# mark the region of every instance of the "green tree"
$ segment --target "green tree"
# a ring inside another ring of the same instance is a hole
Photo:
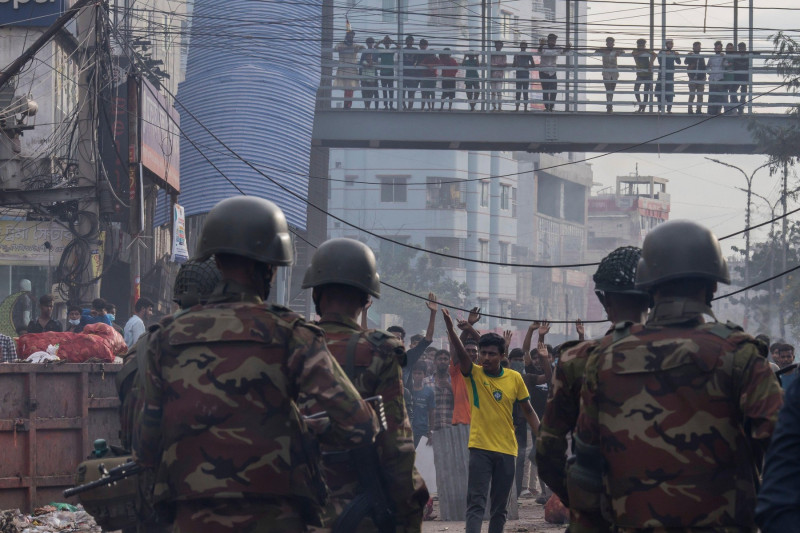
[[[439,302],[461,307],[465,307],[465,301],[469,293],[469,286],[465,283],[457,282],[447,275],[447,268],[444,264],[453,260],[394,245],[390,253],[383,253],[378,256],[378,269],[382,281],[418,296],[427,297],[429,292],[434,292]],[[381,289],[382,297],[372,306],[380,313],[388,313],[399,315],[403,320],[403,326],[409,336],[424,331],[427,327],[430,313],[424,300],[383,285]],[[452,253],[446,249],[436,251]]]
[[[750,128],[759,144],[770,157],[771,172],[779,171],[785,165],[792,166],[800,156],[800,106],[795,106],[788,112],[795,120],[785,127],[772,127],[753,121]],[[786,89],[791,92],[796,93],[800,90],[800,45],[795,38],[782,32],[772,36],[775,58],[768,61],[769,65],[775,67],[779,76],[783,79]]]
[[[751,290],[749,299],[750,315],[758,326],[749,328],[752,332],[771,332],[773,337],[786,335],[786,327],[796,339],[800,336],[800,274],[791,273],[783,277],[763,284]],[[766,239],[751,246],[750,275],[753,281],[766,280],[781,273],[782,256],[784,243],[782,231],[773,228]],[[786,243],[788,242],[786,263],[790,267],[800,264],[800,222],[794,221],[787,225]],[[743,278],[744,266],[736,267],[735,271]],[[733,299],[737,303],[746,304],[744,297],[740,296]],[[744,249],[733,247],[733,250],[744,255]]]

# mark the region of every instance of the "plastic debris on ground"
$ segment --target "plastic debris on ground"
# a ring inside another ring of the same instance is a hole
[[[0,511],[0,533],[44,533],[59,532],[102,533],[102,529],[96,524],[93,518],[80,505],[76,506],[54,503],[34,510],[33,514],[27,515],[21,513],[19,509]]]

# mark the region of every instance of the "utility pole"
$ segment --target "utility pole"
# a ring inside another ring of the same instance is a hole
[[[745,171],[738,167],[713,158],[706,157],[706,159],[715,163],[737,170],[745,177],[747,188],[742,190],[747,193],[745,224],[745,229],[749,230],[751,226],[751,220],[752,198],[753,197],[752,184],[755,174],[763,168],[769,166],[769,161],[754,169],[749,176]],[[744,282],[746,287],[750,285],[750,246],[751,240],[750,231],[745,231],[745,278]],[[745,291],[745,318],[749,317],[750,310],[749,299],[749,291]]]
[[[782,216],[781,262],[782,272],[786,272],[787,248],[787,233],[788,229],[787,212],[788,180],[788,162],[784,160],[783,165],[782,194],[781,196]],[[779,329],[781,338],[785,338],[785,318],[783,301],[779,302]],[[786,290],[786,276],[781,276],[781,299],[785,298]]]
[[[738,46],[738,29],[739,23],[738,19],[739,9],[739,0],[734,0],[733,5],[734,3],[733,30],[733,43],[735,47]]]
[[[87,235],[88,245],[84,253],[91,254],[99,248],[99,226],[98,177],[99,157],[96,151],[97,144],[98,94],[100,68],[97,60],[101,37],[104,33],[104,26],[100,17],[102,6],[95,4],[84,9],[76,19],[76,36],[79,42],[83,44],[79,52],[80,72],[78,83],[78,91],[80,107],[77,130],[78,185],[93,187],[95,192],[84,200],[82,210],[89,212],[89,220],[82,220],[83,227],[76,228],[80,234]],[[99,283],[86,286],[76,294],[70,294],[70,299],[85,302],[99,296]],[[92,279],[91,269],[87,269],[82,278],[84,283]]]

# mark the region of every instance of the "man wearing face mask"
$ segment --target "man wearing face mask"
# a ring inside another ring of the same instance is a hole
[[[68,308],[67,323],[65,332],[75,333],[79,333],[82,331],[81,320],[81,310],[79,306],[72,305]]]
[[[287,308],[264,303],[278,267],[292,264],[292,244],[285,216],[275,204],[264,199],[242,196],[225,199],[208,212],[196,252],[200,261],[213,255],[223,277],[206,303],[166,318],[148,334],[144,388],[132,441],[136,460],[144,467],[157,469],[154,503],[173,516],[175,532],[305,532],[308,524],[322,525],[320,513],[327,497],[319,453],[296,404],[300,393],[314,399],[329,416],[328,438],[346,450],[373,442],[379,422],[326,348],[324,333]]]

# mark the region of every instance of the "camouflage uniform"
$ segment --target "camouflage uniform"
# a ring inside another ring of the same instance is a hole
[[[294,401],[301,391],[316,399],[335,421],[330,431],[342,443],[353,447],[371,442],[378,428],[376,419],[325,347],[323,333],[287,308],[265,305],[256,294],[228,280],[221,282],[208,304],[163,320],[159,331],[149,337],[142,409],[134,438],[134,451],[140,464],[158,469],[155,496],[157,502],[175,502],[176,531],[208,532],[215,531],[306,531],[306,523],[319,523],[319,511],[328,493],[321,476],[317,451]]]
[[[602,339],[583,341],[571,341],[561,346],[562,351],[552,379],[548,401],[541,421],[539,434],[536,443],[536,463],[540,477],[570,510],[570,533],[585,533],[610,530],[610,526],[599,512],[582,511],[570,506],[566,482],[566,456],[568,447],[567,436],[575,430],[579,413],[581,389],[583,385],[586,361],[594,349],[602,350],[618,339],[620,332],[636,331],[642,327],[628,322],[615,325]]]
[[[383,399],[388,429],[377,436],[376,441],[388,495],[393,500],[398,533],[420,532],[424,507],[429,497],[424,482],[414,466],[415,455],[411,428],[403,396],[402,371],[399,363],[405,354],[402,342],[390,333],[376,330],[362,330],[358,324],[348,317],[335,313],[325,313],[317,324],[325,331],[328,348],[338,362],[353,379],[353,383],[362,397],[381,395]],[[331,494],[324,516],[326,525],[330,525],[358,492],[358,480],[353,466],[344,456],[342,460],[324,461],[324,472]],[[301,397],[299,404],[303,413],[309,415],[321,411],[320,405],[312,399]],[[349,344],[355,335],[358,339],[353,354],[353,367],[348,369]],[[368,518],[363,521],[359,531],[376,531],[374,523]]]
[[[605,462],[603,480],[608,517],[617,531],[653,530],[686,531],[755,531],[754,514],[757,478],[764,450],[770,439],[782,401],[782,392],[766,360],[764,346],[732,324],[704,323],[702,315],[713,316],[710,308],[692,300],[675,298],[657,302],[644,328],[602,350],[594,350],[587,362],[577,434],[582,441],[599,447]]]

